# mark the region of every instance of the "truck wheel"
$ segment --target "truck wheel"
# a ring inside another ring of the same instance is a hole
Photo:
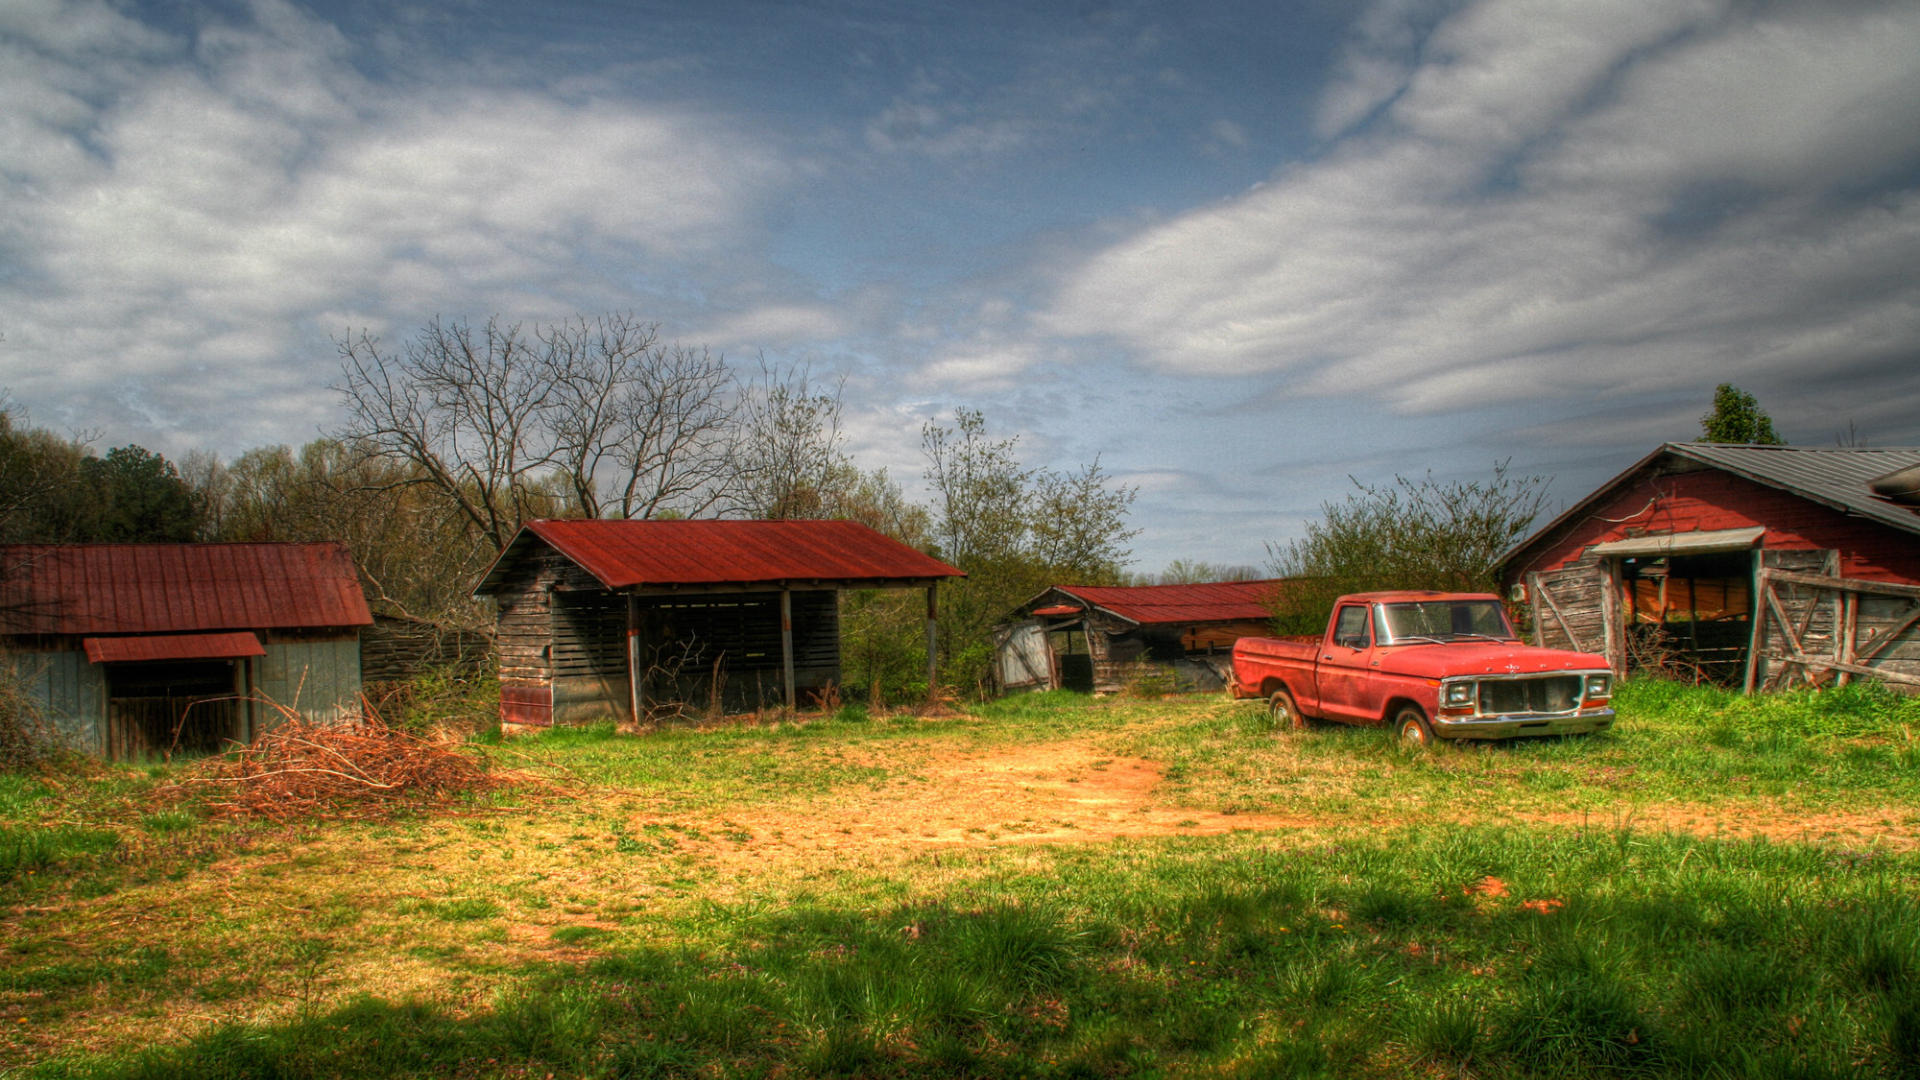
[[[1393,723],[1399,739],[1406,745],[1429,749],[1433,744],[1435,737],[1427,720],[1419,708],[1409,705],[1400,710]]]
[[[1303,731],[1308,729],[1308,722],[1289,693],[1283,689],[1273,693],[1268,701],[1269,714],[1276,727],[1294,731]]]

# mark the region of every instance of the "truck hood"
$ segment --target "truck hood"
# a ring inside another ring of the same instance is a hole
[[[1435,679],[1460,676],[1532,674],[1568,670],[1608,670],[1610,665],[1606,658],[1599,655],[1518,645],[1487,643],[1423,644],[1388,647],[1375,653],[1383,672]]]

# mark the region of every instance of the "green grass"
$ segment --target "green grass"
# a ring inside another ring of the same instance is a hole
[[[227,1026],[182,1045],[39,1066],[26,1075],[50,1077],[533,1075],[857,1075],[1076,1076],[1142,1073],[1400,1075],[1422,1068],[1481,1076],[1897,1076],[1920,1065],[1920,912],[1911,857],[1848,865],[1814,849],[1603,833],[1548,835],[1476,829],[1280,853],[1243,838],[1063,852],[1042,871],[993,858],[964,894],[918,896],[905,903],[865,905],[859,888],[837,903],[782,898],[741,911],[712,910],[680,924],[680,944],[623,947],[581,966],[527,966],[489,1007],[464,1016],[418,1003],[365,1000],[281,1024]],[[1490,875],[1510,889],[1497,899],[1467,892]]]
[[[937,721],[856,711],[755,726],[620,736],[609,727],[559,730],[489,750],[503,766],[543,770],[556,787],[370,823],[244,829],[141,798],[158,777],[109,769],[87,782],[0,778],[0,1074],[40,1077],[765,1076],[1893,1077],[1920,1073],[1920,857],[1899,843],[1920,820],[1912,746],[1920,703],[1868,688],[1757,699],[1662,684],[1625,684],[1618,731],[1603,737],[1408,751],[1374,730],[1330,727],[1299,735],[1272,731],[1259,707],[1216,699],[1094,701],[1071,694],[1028,695]],[[827,832],[850,802],[888,791],[909,802],[945,794],[923,771],[975,752],[1005,759],[1027,743],[1063,743],[1160,762],[1159,807],[1282,813],[1297,828],[1072,844],[827,848],[798,865],[770,859],[766,821],[814,819]],[[1702,806],[1740,818],[1843,811],[1891,821],[1872,837],[1833,844],[1683,834],[1676,823]]]

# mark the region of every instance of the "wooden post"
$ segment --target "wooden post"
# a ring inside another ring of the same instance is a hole
[[[926,592],[926,633],[928,704],[937,703],[937,632],[936,628],[937,612],[937,583],[928,585]]]
[[[249,746],[256,733],[255,672],[255,658],[250,656],[243,659],[244,669],[244,689],[242,703],[241,723],[243,728],[241,742]]]
[[[642,659],[642,627],[639,598],[630,592],[627,597],[627,663],[630,681],[630,705],[634,722],[638,725],[643,719],[645,706],[644,673]]]
[[[797,710],[797,698],[793,651],[791,590],[783,586],[780,593],[781,634],[785,706],[790,713]]]

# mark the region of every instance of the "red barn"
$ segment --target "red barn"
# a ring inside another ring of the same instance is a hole
[[[1606,654],[1618,672],[1657,669],[1753,689],[1874,675],[1893,685],[1920,687],[1920,506],[1911,485],[1892,482],[1920,467],[1920,448],[1834,448],[1668,443],[1611,480],[1507,553],[1501,571],[1514,600],[1529,605],[1535,643]]]

